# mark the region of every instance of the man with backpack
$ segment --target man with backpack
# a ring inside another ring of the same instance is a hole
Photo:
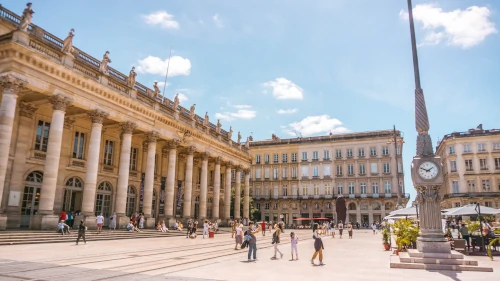
[[[257,252],[256,241],[257,241],[255,235],[257,233],[261,230],[259,225],[255,231],[253,229],[254,224],[252,220],[249,223],[249,228],[245,231],[244,238],[244,243],[248,244],[248,260],[249,262],[256,261],[256,250]],[[252,258],[252,252],[253,254],[253,261]]]

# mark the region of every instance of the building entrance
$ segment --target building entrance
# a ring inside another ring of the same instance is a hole
[[[35,171],[29,174],[26,179],[26,182],[22,199],[21,218],[20,227],[30,227],[31,217],[39,212],[38,211],[39,203],[41,187],[43,180],[43,173]]]

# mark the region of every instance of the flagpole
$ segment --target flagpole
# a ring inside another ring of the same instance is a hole
[[[164,84],[163,93],[162,95],[164,99],[165,96],[165,92],[167,81],[169,69],[169,67],[171,56],[172,44],[170,47],[168,63],[167,62],[167,67],[165,79]]]

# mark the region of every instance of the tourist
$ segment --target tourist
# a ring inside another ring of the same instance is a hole
[[[70,234],[69,227],[64,221],[65,220],[60,220],[60,222],[58,224],[58,232],[61,232],[61,236],[62,235],[67,232],[69,234]]]
[[[281,229],[279,226],[279,224],[275,224],[274,226],[275,232],[273,233],[272,244],[274,244],[274,254],[273,259],[276,259],[277,252],[281,253],[280,254],[280,258],[284,257],[283,256],[283,254],[278,248],[278,244],[280,243],[280,239]]]
[[[203,231],[202,236],[204,240],[205,236],[205,235],[209,235],[208,229],[209,231],[209,225],[208,220],[205,220],[203,226]]]
[[[65,210],[66,209],[62,209],[62,210],[59,215],[59,221],[66,221],[67,219],[67,214]]]
[[[102,227],[104,222],[104,218],[101,212],[96,218],[97,226],[97,232],[98,234],[102,232]]]
[[[372,223],[372,230],[374,235],[378,232],[376,231],[377,229],[377,225],[374,223]]]
[[[189,238],[190,234],[192,234],[193,228],[193,221],[192,219],[188,219],[187,225],[188,225],[187,229],[186,238]]]
[[[340,220],[338,224],[338,227],[340,239],[342,239],[343,230],[344,226],[342,220]]]
[[[247,223],[247,219],[245,217],[243,220],[243,223],[246,227]]]
[[[459,231],[459,236],[460,236],[466,241],[468,249],[470,249],[470,236],[468,228],[466,225],[467,224],[461,224],[461,226],[458,231]]]
[[[179,230],[179,226],[178,221],[175,221],[173,228],[175,230]]]
[[[71,230],[73,227],[73,216],[71,211],[69,212],[68,212],[66,216],[67,218],[66,223],[69,227]]]
[[[240,224],[235,227],[235,250],[237,250],[238,243],[240,245],[240,249],[243,242],[243,226],[244,225]]]
[[[156,225],[156,227],[155,227],[157,231],[161,231],[162,229],[161,223],[159,222],[157,222]]]
[[[197,229],[198,223],[196,220],[193,224],[193,226],[190,234],[191,238],[196,238],[197,236]]]
[[[235,232],[235,223],[232,219],[230,223],[231,229],[231,238],[234,238]]]
[[[145,218],[143,213],[142,212],[139,216],[139,229],[143,229],[144,228],[144,224]]]
[[[353,227],[352,223],[350,221],[347,226],[347,230],[349,235],[349,239],[352,239]]]
[[[134,229],[133,219],[132,221],[131,219],[126,227],[126,230],[130,232],[132,232]]]
[[[290,233],[291,239],[291,252],[292,260],[294,260],[294,253],[295,251],[296,259],[297,260],[299,260],[298,255],[297,245],[298,243],[298,236],[296,236],[294,232],[292,232]]]
[[[87,226],[86,228],[84,220],[81,220],[78,231],[78,236],[76,241],[76,245],[78,245],[80,238],[82,238],[84,242],[84,244],[87,244],[86,240],[85,233],[87,229]]]
[[[314,245],[315,251],[313,255],[311,260],[311,264],[315,265],[314,261],[315,259],[319,254],[319,258],[320,264],[318,265],[324,265],[323,260],[323,254],[322,254],[324,247],[321,237],[319,235],[318,230],[316,230],[313,235],[314,241]],[[338,223],[341,224],[341,221]]]
[[[285,233],[285,223],[282,221],[281,220],[278,224],[279,229],[280,227],[281,233]]]
[[[218,223],[216,222],[215,221],[213,225],[214,233],[218,233],[219,229],[218,227]]]
[[[257,233],[261,230],[259,226],[254,232],[253,228],[254,224],[252,221],[249,221],[248,228],[245,232],[245,238],[248,242],[248,260],[249,262],[256,261],[257,257],[256,256],[257,247],[256,246],[256,240],[257,242],[255,235]],[[253,261],[252,258],[252,252],[253,254]]]
[[[261,229],[265,230],[263,231],[262,232],[262,236],[265,236],[266,223],[267,222],[263,221],[261,223]]]
[[[114,230],[116,229],[116,225],[117,221],[116,223],[117,217],[115,211],[112,216],[109,219],[109,229]]]
[[[165,221],[162,221],[161,226],[161,232],[169,232],[168,228],[166,226]]]

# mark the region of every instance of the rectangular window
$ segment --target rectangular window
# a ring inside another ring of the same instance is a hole
[[[367,186],[365,182],[361,182],[360,185],[360,190],[361,194],[365,194],[367,193],[366,189],[366,185]]]
[[[200,167],[199,166],[198,171],[197,184],[201,184],[201,174],[202,168]],[[196,188],[199,189],[199,187]],[[243,173],[242,174],[243,176]],[[251,173],[250,174],[251,176]]]
[[[389,155],[389,148],[386,146],[385,145],[382,149],[382,154],[385,155]]]
[[[364,163],[360,163],[362,164],[359,164],[359,174],[361,175],[365,175],[366,173],[366,168]]]
[[[303,185],[302,190],[302,195],[303,195],[307,196],[308,194],[308,189],[307,185]]]
[[[372,182],[372,188],[373,194],[377,194],[379,193],[379,189],[378,182]]]
[[[287,163],[288,161],[288,154],[284,153],[283,155],[282,153],[282,163]]]
[[[455,202],[454,205],[455,208],[461,207],[461,204],[459,202]]]
[[[465,144],[464,147],[464,153],[470,153],[471,151],[470,145],[469,144]]]
[[[330,159],[329,150],[324,150],[324,155],[323,159],[325,160],[329,160]]]
[[[377,155],[376,150],[376,148],[375,147],[371,147],[370,150],[370,156],[376,156]]]
[[[468,187],[469,192],[476,192],[475,187],[475,180],[469,180],[467,181]]]
[[[354,173],[354,171],[353,164],[349,164],[347,165],[348,169],[348,175],[353,175]]]
[[[113,165],[113,155],[114,145],[114,141],[106,140],[105,143],[104,150],[104,154],[103,161],[104,165],[109,165],[109,166]]]
[[[455,150],[454,146],[449,146],[449,154],[455,154]]]
[[[273,163],[276,164],[278,163],[278,154],[274,154],[273,157]]]
[[[236,170],[231,170],[231,177],[233,181],[236,177]]]
[[[129,168],[132,171],[136,171],[137,169],[138,150],[138,148],[131,147],[130,161]]]
[[[398,146],[396,147],[397,153],[398,156],[401,155],[401,146]]]
[[[331,188],[329,183],[326,183],[325,186],[325,195],[331,195]]]
[[[270,175],[270,170],[269,168],[265,168],[264,171],[264,177],[265,179],[269,179]]]
[[[300,176],[304,177],[308,177],[308,166],[302,166],[302,175]]]
[[[487,159],[479,159],[480,161],[480,169],[482,170],[486,170],[488,169],[487,164]]]
[[[386,194],[390,194],[391,192],[391,181],[385,181],[384,186],[384,190]]]
[[[482,183],[483,191],[490,191],[490,181],[488,180],[482,180]]]
[[[292,153],[292,163],[296,163],[297,161],[297,154],[296,153]]]
[[[347,157],[353,157],[353,153],[352,149],[347,149]]]
[[[318,151],[313,151],[313,160],[316,161],[318,160]]]
[[[270,209],[270,204],[269,203],[265,203],[265,209],[268,210]]]
[[[270,156],[268,154],[264,155],[265,160],[264,158],[264,160],[265,164],[269,164],[270,160]]]
[[[465,162],[466,171],[473,171],[473,169],[472,160],[470,159],[466,159]]]
[[[340,176],[342,175],[342,165],[337,165],[337,175]]]
[[[259,168],[258,167],[255,171],[255,175],[256,179],[260,179],[261,177],[261,169]]]
[[[330,172],[330,165],[325,165],[324,164],[323,169],[324,167],[323,176],[327,177],[325,176],[329,176],[331,175]]]
[[[485,146],[485,144],[483,143],[479,143],[478,146],[478,152],[482,152],[486,151]]]
[[[297,168],[296,167],[292,167],[292,178],[296,178],[297,176]]]
[[[484,201],[485,207],[489,207],[492,208],[493,206],[492,202],[490,201],[485,201],[485,203]]]
[[[212,169],[210,172],[210,185],[213,186],[214,175],[214,171]],[[259,171],[260,173],[260,170]]]
[[[260,164],[261,162],[261,156],[260,155],[256,155],[256,164]]]
[[[342,158],[342,150],[337,149],[336,152],[336,158]]]
[[[495,168],[496,169],[500,169],[500,158],[494,158]]]
[[[355,186],[353,182],[349,182],[348,185],[348,190],[349,194],[355,194]]]
[[[319,168],[316,164],[316,166],[313,166],[313,175],[314,177],[318,177],[319,175]]]
[[[308,159],[307,160],[308,155],[307,157],[307,152],[302,152],[302,161],[307,161]]]
[[[383,164],[383,170],[385,174],[389,174],[390,172],[390,163],[386,162],[384,163]]]
[[[282,193],[283,191],[282,195],[284,196],[288,196],[288,192],[287,185],[283,185],[282,188]]]
[[[282,170],[282,178],[285,179],[288,177],[288,168],[286,167],[285,166]]]
[[[402,162],[398,162],[397,165],[398,163],[397,167],[398,173],[403,173],[403,169]]]
[[[493,143],[493,150],[500,150],[500,142],[495,142],[497,143]]]
[[[365,148],[359,148],[358,151],[358,156],[360,157],[364,157],[365,156],[364,149]]]
[[[49,122],[45,122],[41,120],[39,120],[37,130],[35,146],[35,150],[43,151],[45,152],[47,151],[48,137],[49,139],[50,124]]]
[[[317,184],[316,185],[315,183],[313,188],[314,194],[315,196],[319,195],[319,188]]]
[[[278,168],[273,168],[273,179],[276,180],[278,179]]]
[[[82,159],[84,158],[85,138],[85,134],[80,132],[75,132],[74,144],[73,151],[73,156],[71,157],[78,159]]]
[[[454,160],[450,161],[450,168],[451,172],[456,172],[457,170],[456,162],[457,161]]]
[[[452,187],[453,193],[459,193],[459,188],[458,181],[453,181],[452,183]]]
[[[343,185],[342,183],[338,183],[337,186],[338,195],[342,195],[343,193]]]
[[[371,167],[371,173],[374,174],[378,174],[378,167],[377,163],[370,163]]]

